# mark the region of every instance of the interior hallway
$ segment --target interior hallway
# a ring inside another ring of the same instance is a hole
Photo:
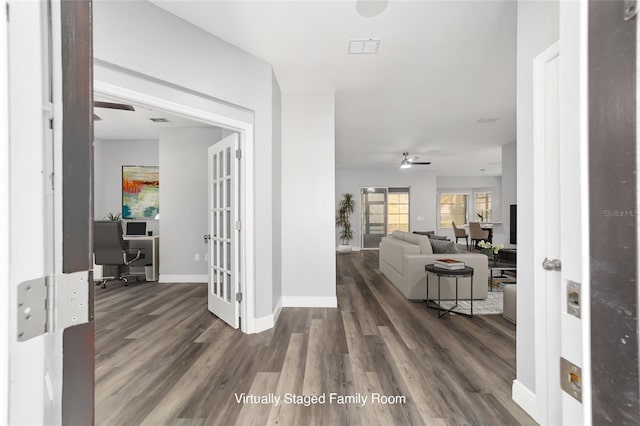
[[[515,376],[515,327],[500,316],[477,316],[472,319],[460,316],[437,319],[436,311],[425,309],[424,303],[410,303],[377,271],[378,257],[376,250],[337,255],[338,309],[283,308],[276,328],[259,334],[246,335],[225,325],[207,311],[206,285],[139,283],[125,287],[120,283],[110,283],[106,290],[96,288],[95,308],[96,326],[96,425],[172,424],[187,425],[212,424],[333,424],[391,425],[419,424],[536,424],[533,420],[511,400],[511,383]],[[385,395],[406,395],[407,404],[383,405],[369,403],[364,406],[328,404],[307,407],[292,405],[243,405],[236,403],[235,392],[282,395],[287,392],[307,395],[334,392],[347,395],[379,393]]]

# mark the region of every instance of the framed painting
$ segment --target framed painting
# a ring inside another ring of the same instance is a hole
[[[159,166],[132,166],[126,165],[122,167],[122,219],[154,219],[158,218],[159,212]]]

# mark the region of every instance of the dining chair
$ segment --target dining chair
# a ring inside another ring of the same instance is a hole
[[[459,238],[464,238],[466,242],[466,249],[469,250],[469,242],[468,238],[469,236],[463,228],[457,228],[454,221],[451,221],[454,232],[455,239],[456,245],[457,243]]]

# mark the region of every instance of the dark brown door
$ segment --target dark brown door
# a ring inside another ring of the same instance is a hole
[[[640,425],[638,362],[637,206],[636,123],[636,18],[625,19],[626,2],[591,0],[589,4],[589,133],[591,318],[592,421],[593,425]]]

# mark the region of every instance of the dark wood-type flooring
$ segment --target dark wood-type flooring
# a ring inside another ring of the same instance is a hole
[[[227,326],[207,311],[207,285],[140,283],[125,287],[118,283],[110,284],[106,290],[96,287],[96,425],[234,425],[292,424],[348,425],[495,425],[536,424],[533,420],[511,400],[511,385],[515,375],[515,327],[499,316],[450,316],[439,320],[434,310],[426,310],[424,303],[409,303],[378,270],[377,252],[367,251],[337,256],[338,309],[284,308],[274,329],[259,334],[245,335]],[[363,394],[370,397],[367,405],[265,405],[237,403],[234,394],[242,392],[263,395],[293,393],[313,396],[331,392],[347,395]],[[375,392],[384,395],[405,395],[408,403],[392,405],[371,404],[370,395]]]

